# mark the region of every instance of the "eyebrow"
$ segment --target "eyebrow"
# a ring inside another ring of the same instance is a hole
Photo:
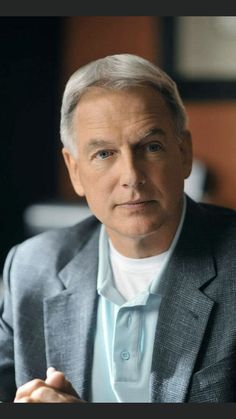
[[[102,148],[110,147],[114,147],[114,143],[111,141],[109,141],[101,139],[91,139],[87,145],[86,143],[85,150],[85,151],[89,153],[90,152],[97,149]],[[157,134],[163,137],[165,137],[165,134],[163,130],[158,128],[152,128],[144,134],[140,136],[138,140],[135,145],[139,144],[140,143],[146,139],[147,137],[152,136]]]
[[[108,141],[100,139],[91,139],[89,143],[85,145],[85,151],[88,152],[93,151],[95,149],[101,148],[105,148],[110,146],[114,146],[114,144],[110,141]]]
[[[146,139],[147,137],[152,136],[157,134],[163,137],[165,137],[165,133],[162,129],[158,128],[153,128],[151,129],[143,135],[140,137],[139,142],[141,142],[141,141]]]

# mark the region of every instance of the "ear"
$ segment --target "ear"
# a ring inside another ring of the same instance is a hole
[[[67,168],[69,173],[70,179],[74,189],[77,194],[82,197],[85,196],[84,190],[83,187],[81,183],[80,176],[79,163],[77,159],[75,159],[68,149],[64,148],[62,150],[62,154]]]
[[[188,178],[191,172],[192,168],[193,153],[192,152],[192,139],[191,134],[189,130],[186,130],[182,133],[179,145],[182,156],[183,169],[184,173],[184,179]]]

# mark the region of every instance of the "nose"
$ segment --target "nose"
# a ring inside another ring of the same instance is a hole
[[[140,162],[135,159],[135,156],[131,155],[127,155],[122,159],[121,168],[121,175],[120,182],[122,187],[127,188],[134,188],[132,189],[138,188],[146,183],[145,175],[144,175]]]

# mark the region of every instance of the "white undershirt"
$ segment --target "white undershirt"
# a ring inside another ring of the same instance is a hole
[[[161,270],[165,262],[168,252],[167,251],[158,255],[153,256],[145,258],[138,259],[134,258],[129,258],[121,254],[115,249],[110,240],[109,239],[110,251],[110,259],[114,277],[115,286],[119,293],[124,297],[126,301],[133,299],[136,295],[144,290],[148,286]]]
[[[186,211],[186,197],[184,194],[182,214],[179,225],[173,240],[168,250],[160,254],[145,258],[129,258],[119,253],[114,247],[110,239],[109,240],[110,261],[113,273],[114,285],[118,291],[126,301],[129,301],[135,297],[149,286],[155,278],[160,277],[166,266],[179,237],[182,227]]]

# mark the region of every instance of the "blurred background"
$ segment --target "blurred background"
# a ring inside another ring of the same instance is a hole
[[[62,95],[67,79],[79,67],[94,59],[110,54],[127,52],[140,55],[159,65],[171,75],[177,83],[189,116],[189,125],[193,135],[194,163],[192,174],[186,183],[186,191],[195,199],[236,208],[236,17],[207,17],[109,16],[74,16],[70,17],[0,17],[0,184],[1,188],[0,209],[0,276],[7,252],[15,244],[48,228],[73,224],[90,214],[86,203],[75,195],[71,185],[62,159],[59,131],[60,108]]]

